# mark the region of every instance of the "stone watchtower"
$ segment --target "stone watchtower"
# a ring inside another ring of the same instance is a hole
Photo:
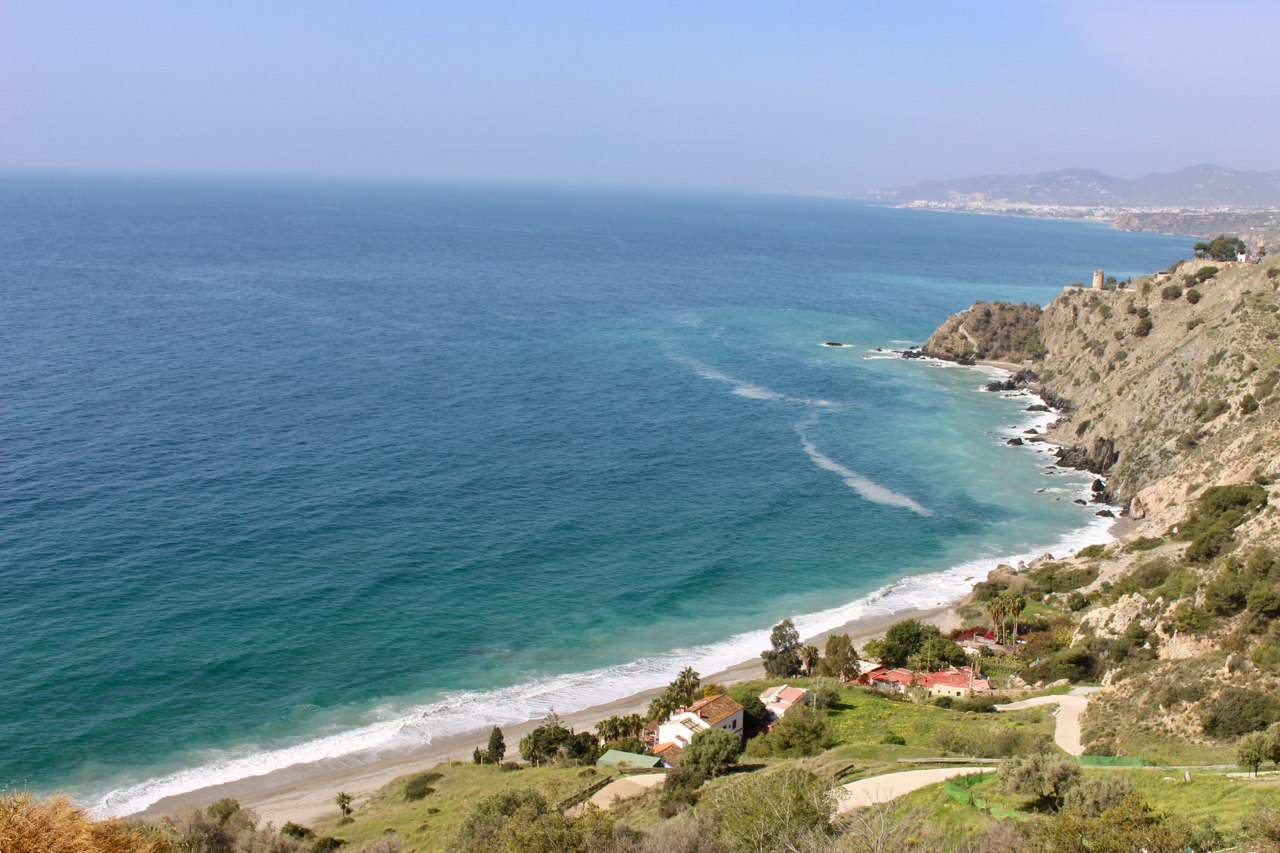
[[[1092,289],[1099,290],[1103,289],[1104,279],[1104,270],[1095,270],[1093,276],[1092,285]]]

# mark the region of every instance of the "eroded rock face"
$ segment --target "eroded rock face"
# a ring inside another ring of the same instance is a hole
[[[1152,607],[1140,593],[1132,593],[1121,597],[1114,605],[1098,608],[1083,617],[1071,641],[1073,645],[1083,640],[1087,634],[1091,631],[1101,638],[1116,639],[1122,636],[1131,623],[1138,619],[1147,631],[1154,627],[1156,620],[1149,615]]]
[[[1106,474],[1118,462],[1120,454],[1111,438],[1098,437],[1094,439],[1090,447],[1080,446],[1063,447],[1058,452],[1059,465],[1084,470],[1097,474]]]

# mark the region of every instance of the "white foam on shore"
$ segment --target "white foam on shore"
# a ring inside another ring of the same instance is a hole
[[[252,745],[213,754],[199,766],[142,781],[93,798],[88,804],[95,817],[134,814],[162,799],[303,764],[331,760],[349,766],[407,754],[448,736],[474,732],[478,740],[492,725],[505,726],[544,716],[552,709],[569,714],[664,685],[685,665],[709,674],[756,657],[769,643],[768,627],[706,645],[677,649],[617,666],[532,680],[496,690],[450,692],[431,702],[409,706],[386,705],[367,712],[365,725],[292,745],[270,749]],[[936,608],[961,599],[995,564],[1029,561],[1047,552],[1060,556],[1090,544],[1112,540],[1108,530],[1115,520],[1096,516],[1081,527],[1051,543],[1020,553],[990,552],[942,571],[902,578],[848,604],[793,618],[801,635],[807,638],[861,619],[883,617],[906,610]],[[880,486],[830,459],[809,441],[803,430],[814,418],[797,426],[805,452],[817,466],[836,474],[868,500],[902,507],[927,515],[931,512],[905,497]],[[831,405],[825,401],[799,400],[741,381],[700,363],[689,361],[703,377],[734,385],[734,393],[757,399]],[[1053,421],[1055,414],[1030,412],[1027,424]],[[1056,447],[1044,442],[1023,446],[1051,456]],[[993,376],[1009,375],[1005,370],[984,366],[976,369]],[[947,362],[938,362],[935,366],[960,367]]]
[[[667,684],[685,665],[707,675],[753,658],[769,644],[769,629],[763,628],[708,645],[678,649],[622,665],[538,679],[496,690],[452,692],[430,703],[407,707],[382,706],[365,715],[375,719],[367,725],[287,747],[266,750],[251,746],[214,754],[207,763],[109,792],[88,804],[95,817],[122,816],[138,812],[164,798],[312,762],[341,759],[349,766],[415,752],[441,737],[472,732],[479,738],[493,725],[506,726],[545,716],[552,709],[569,714]],[[810,637],[860,619],[889,616],[905,610],[934,608],[950,604],[967,594],[975,577],[982,577],[998,563],[1026,562],[1046,552],[1064,554],[1089,544],[1112,540],[1107,531],[1112,520],[1099,518],[1054,542],[1022,553],[991,553],[942,571],[904,578],[850,603],[819,612],[793,617],[801,636]]]

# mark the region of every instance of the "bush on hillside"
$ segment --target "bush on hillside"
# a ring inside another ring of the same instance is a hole
[[[1231,541],[1235,528],[1267,503],[1268,495],[1266,489],[1256,483],[1209,487],[1199,498],[1190,518],[1179,529],[1179,537],[1192,540],[1185,553],[1186,558],[1193,562],[1209,562],[1226,548]]]
[[[694,734],[689,746],[679,756],[680,765],[713,777],[718,775],[729,767],[734,765],[742,752],[742,743],[739,735],[720,728],[711,728]]]
[[[1234,739],[1248,733],[1263,730],[1280,719],[1280,699],[1268,694],[1246,688],[1228,687],[1207,703],[1201,717],[1201,723],[1206,733],[1222,739]]]
[[[1185,294],[1186,300],[1191,304],[1198,304],[1202,297],[1201,291],[1191,287]]]
[[[1163,300],[1175,300],[1181,297],[1183,292],[1182,287],[1176,284],[1171,284],[1162,289],[1161,296]]]
[[[745,754],[758,757],[786,757],[795,758],[816,755],[833,745],[833,738],[826,713],[811,708],[806,704],[798,704],[791,707],[771,731],[748,742]]]

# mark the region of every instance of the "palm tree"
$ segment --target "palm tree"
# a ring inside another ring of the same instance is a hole
[[[627,736],[635,738],[642,738],[645,728],[645,721],[639,714],[631,714],[621,719],[622,727],[622,736]]]
[[[679,704],[688,705],[695,703],[700,686],[700,675],[690,667],[686,667],[669,686],[669,691],[674,693]]]
[[[596,731],[598,736],[602,743],[610,743],[615,741],[621,737],[622,720],[616,716],[612,716],[601,720],[596,724]]]
[[[819,650],[814,645],[804,645],[799,651],[799,655],[800,661],[806,673],[811,673],[813,669],[816,665],[819,657]]]
[[[352,810],[351,805],[352,797],[345,792],[341,792],[335,796],[334,801],[339,807],[344,818],[348,818]]]
[[[664,721],[676,711],[681,703],[674,697],[669,690],[651,701],[647,710],[647,716],[649,721]]]
[[[1001,598],[994,598],[986,603],[985,608],[988,614],[992,618],[992,623],[997,635],[997,642],[1003,644],[1004,622],[1007,604],[1005,599]]]
[[[1018,633],[1018,622],[1020,614],[1026,608],[1028,601],[1026,597],[1020,594],[1016,594],[1007,599],[1007,614],[1012,617],[1014,623],[1013,634],[1014,645],[1016,646]]]

